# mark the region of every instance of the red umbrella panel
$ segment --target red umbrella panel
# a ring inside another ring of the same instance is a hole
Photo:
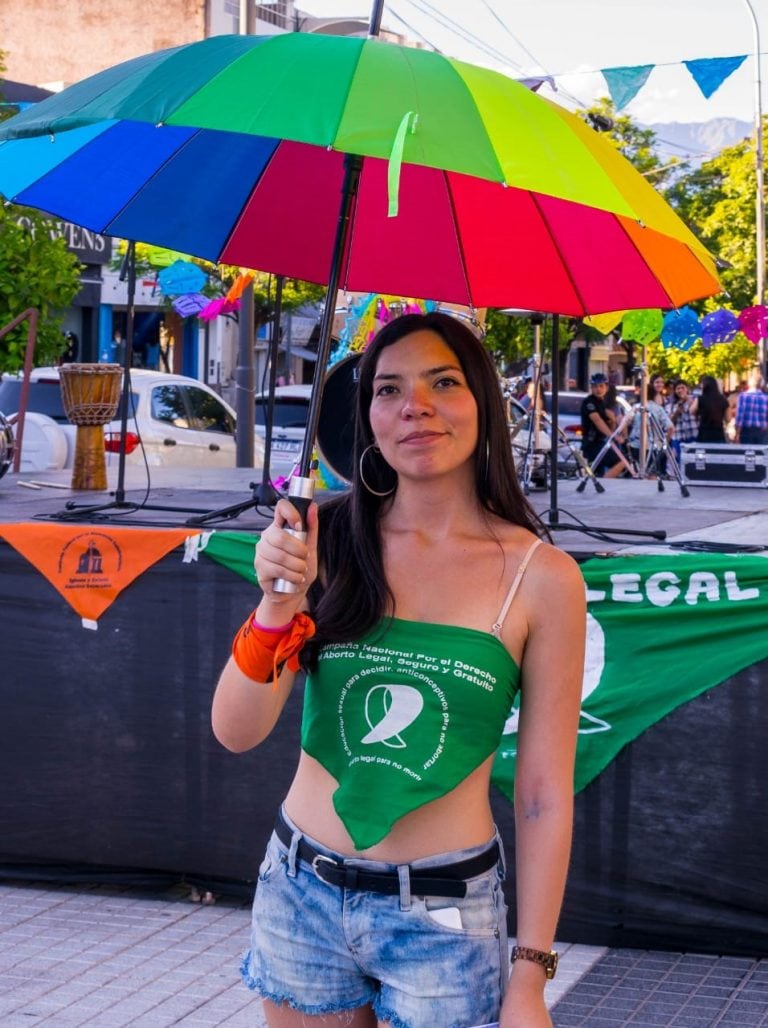
[[[677,218],[674,234],[650,228],[630,217],[529,190],[424,166],[403,163],[400,171],[398,216],[388,217],[388,161],[364,157],[338,280],[341,288],[420,297],[478,307],[519,307],[575,316],[629,308],[675,307],[720,290],[713,261]],[[61,132],[53,139],[27,139],[0,144],[0,189],[12,201],[37,207],[101,233],[151,243],[213,260],[327,284],[332,263],[344,172],[344,155],[315,145],[231,133],[119,122]]]
[[[719,289],[713,264],[701,251],[622,216],[468,176],[407,164],[401,171],[399,214],[394,218],[387,217],[387,163],[370,157],[364,161],[339,280],[347,290],[364,291],[374,287],[380,292],[438,299],[475,307],[517,306],[573,316],[637,306],[677,307],[688,299],[707,296]],[[224,261],[254,267],[269,266],[276,271],[313,281],[324,281],[332,245],[343,171],[342,156],[303,144],[283,143],[253,191],[221,254]]]

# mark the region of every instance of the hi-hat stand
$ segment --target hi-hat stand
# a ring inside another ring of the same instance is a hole
[[[112,513],[119,515],[120,519],[125,521],[128,513],[149,510],[176,513],[204,513],[196,508],[155,505],[127,500],[125,489],[125,471],[128,413],[131,397],[130,377],[132,364],[135,315],[136,269],[135,242],[129,240],[119,275],[120,281],[127,281],[127,300],[126,335],[123,358],[123,376],[121,396],[120,429],[120,444],[118,454],[118,470],[116,487],[111,501],[100,504],[80,504],[74,501],[66,501],[64,510],[46,516],[47,520],[73,521],[94,519],[107,521]]]
[[[665,530],[649,531],[635,530],[622,527],[609,528],[588,525],[580,522],[561,522],[558,503],[557,474],[552,474],[550,481],[550,507],[547,513],[546,525],[550,531],[563,530],[578,531],[588,535],[599,536],[603,538],[624,535],[647,538],[662,541],[666,539]],[[559,381],[560,376],[559,365],[559,315],[553,315],[552,324],[552,355],[551,368],[552,386],[551,390],[552,402],[551,420],[552,428],[552,444],[555,448],[557,444],[558,423]],[[586,483],[585,478],[576,489],[582,491]]]

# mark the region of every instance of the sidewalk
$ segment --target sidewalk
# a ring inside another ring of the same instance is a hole
[[[165,1028],[172,1025],[264,1028],[260,1004],[239,981],[238,965],[247,941],[249,914],[248,903],[221,898],[212,905],[194,904],[181,886],[161,892],[110,886],[66,886],[0,883],[0,1027],[40,1025],[56,1028],[135,1026],[139,1028]],[[556,1028],[621,1026],[687,1028],[757,1028],[768,1025],[768,961],[613,949],[558,943],[561,959],[557,978],[547,986],[547,998]]]

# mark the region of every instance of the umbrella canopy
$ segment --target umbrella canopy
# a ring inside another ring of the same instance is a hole
[[[720,290],[712,259],[664,201],[616,150],[583,122],[505,76],[429,52],[361,38],[289,34],[269,37],[221,36],[137,58],[90,77],[0,126],[0,193],[16,202],[35,206],[99,232],[173,248],[211,259],[327,284],[332,297],[338,287],[438,299],[473,306],[514,306],[574,315],[643,307],[673,307]],[[306,488],[331,337],[333,302],[328,302],[321,323],[317,364],[300,467]]]
[[[343,288],[427,297],[473,306],[518,306],[570,315],[640,307],[674,307],[720,290],[712,258],[658,194],[613,147],[579,119],[505,76],[435,54],[370,39],[304,34],[265,37],[222,36],[134,59],[91,77],[12,119],[0,131],[0,192],[12,201],[40,208],[100,232],[174,248],[201,257],[323,283],[329,281],[345,153],[364,157],[337,283]]]

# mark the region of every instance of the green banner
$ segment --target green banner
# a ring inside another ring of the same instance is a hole
[[[768,558],[754,555],[674,554],[644,554],[592,559],[580,565],[588,595],[587,642],[574,789],[578,792],[593,780],[624,746],[676,708],[754,663],[768,658]],[[203,553],[256,584],[253,562],[256,535],[216,530],[201,546]],[[493,783],[512,799],[517,742],[518,706],[514,707],[507,721],[493,771]]]
[[[642,555],[589,560],[581,566],[587,588],[588,610],[587,645],[574,787],[577,792],[595,778],[624,746],[676,708],[752,664],[768,657],[768,559],[752,555],[695,554]],[[511,800],[513,791],[518,713],[513,708],[494,764],[493,781]]]

